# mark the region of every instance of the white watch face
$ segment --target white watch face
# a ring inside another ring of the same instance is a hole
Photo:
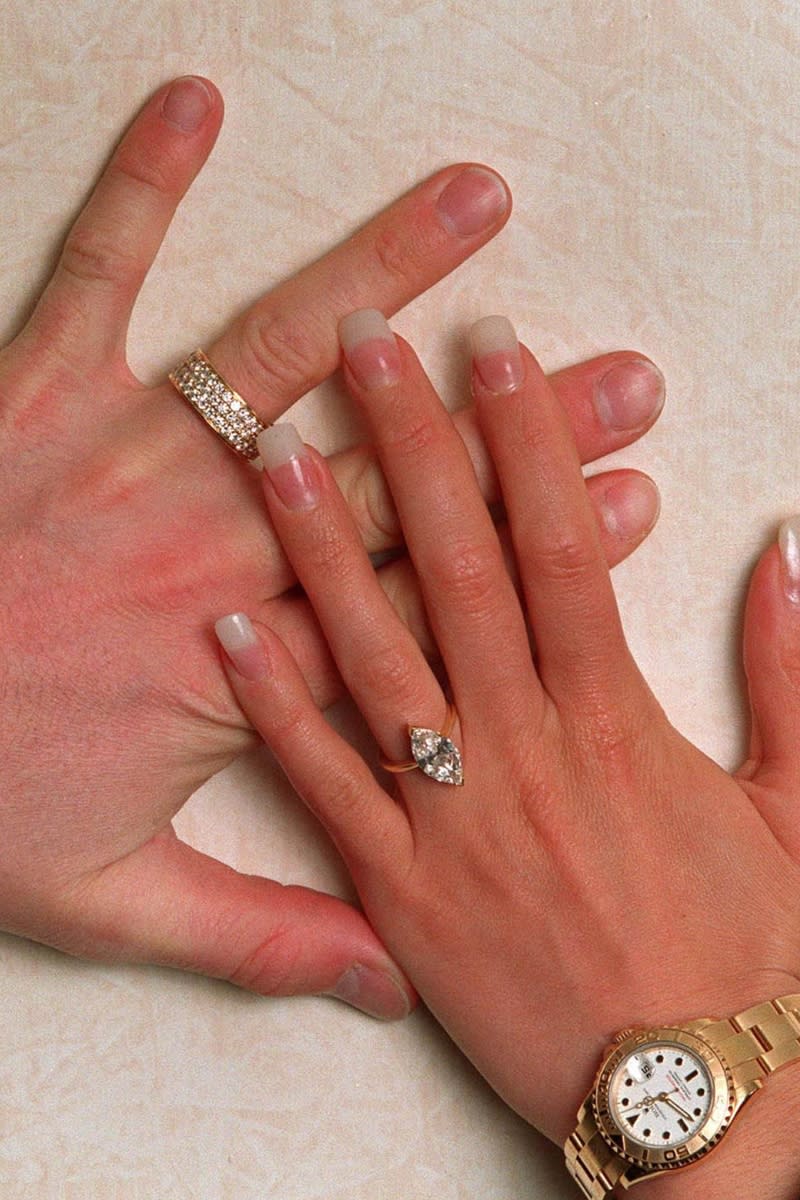
[[[714,1085],[705,1062],[684,1045],[659,1041],[641,1044],[618,1064],[609,1082],[608,1093],[608,1106],[613,1119],[629,1140],[645,1147],[670,1149],[681,1146],[694,1136],[707,1119],[714,1097]]]

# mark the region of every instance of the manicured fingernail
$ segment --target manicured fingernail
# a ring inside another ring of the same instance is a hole
[[[794,604],[800,605],[800,516],[794,516],[783,523],[779,530],[778,539],[782,564],[784,589],[789,600]]]
[[[486,230],[495,224],[505,213],[509,206],[509,194],[501,178],[489,170],[477,167],[470,167],[459,174],[446,186],[437,201],[437,209],[440,221],[449,233],[461,236],[471,236]]]
[[[215,624],[217,638],[236,669],[245,679],[253,681],[263,678],[268,672],[268,659],[263,645],[246,614],[242,613],[235,613],[219,619]]]
[[[343,974],[329,994],[372,1016],[385,1020],[401,1020],[409,1014],[410,1006],[408,997],[398,980],[389,973],[356,963]]]
[[[374,309],[365,309],[350,313],[339,322],[339,339],[348,364],[357,381],[368,391],[394,385],[399,381],[401,372],[401,360],[396,340],[383,314]]]
[[[658,368],[646,360],[630,360],[614,365],[597,383],[595,389],[595,407],[601,422],[608,428],[614,430],[627,430],[636,428],[655,419],[663,405],[665,397],[665,380]]]
[[[607,529],[613,536],[622,540],[639,540],[650,531],[657,521],[660,510],[660,495],[654,483],[647,477],[632,474],[611,485],[606,491],[600,504],[600,512]]]
[[[162,117],[172,126],[187,133],[197,132],[211,109],[213,98],[207,86],[201,79],[191,76],[178,79],[174,82],[164,98],[161,110]]]
[[[317,504],[320,494],[320,483],[316,466],[293,425],[286,421],[266,429],[258,435],[257,444],[264,468],[279,499],[289,510],[310,510]]]
[[[487,316],[473,324],[470,335],[475,368],[484,386],[493,393],[500,395],[513,393],[524,381],[524,368],[514,327],[508,319],[502,316]]]

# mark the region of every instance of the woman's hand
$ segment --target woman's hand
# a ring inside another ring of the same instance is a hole
[[[240,875],[180,843],[171,820],[191,792],[239,752],[253,736],[219,668],[211,617],[239,602],[283,632],[320,703],[331,701],[340,683],[305,600],[283,593],[296,581],[263,514],[258,476],[210,431],[168,383],[145,389],[126,367],[125,341],[132,306],[178,203],[213,146],[222,118],[222,98],[206,81],[186,78],[156,93],[128,131],[67,240],[57,271],[28,324],[0,356],[0,428],[4,466],[0,487],[3,569],[0,574],[2,826],[0,927],[90,956],[147,960],[183,966],[274,993],[332,990],[387,1016],[406,1011],[411,993],[360,913],[329,897]],[[231,324],[208,351],[214,364],[268,423],[338,365],[337,319],[355,304],[372,303],[392,312],[468,257],[504,225],[511,203],[502,180],[485,168],[447,167],[403,197],[332,253],[267,295]],[[622,353],[564,372],[556,379],[588,459],[630,441],[655,418],[660,384],[657,372],[632,354]],[[360,534],[369,550],[386,549],[396,531],[381,472],[363,446],[338,456],[332,465],[352,505]],[[632,472],[611,474],[592,485],[592,497],[612,515],[604,535],[609,559],[616,562],[636,545],[656,517],[652,491]],[[409,568],[398,561],[382,577],[400,609],[420,630]],[[488,490],[494,485],[472,415],[460,418]]]
[[[789,525],[755,570],[744,635],[755,727],[751,759],[731,778],[672,729],[635,665],[624,639],[602,547],[566,415],[536,362],[500,317],[477,324],[473,373],[477,416],[499,476],[519,579],[517,592],[462,442],[409,346],[392,335],[380,314],[359,312],[342,324],[348,384],[371,433],[392,492],[446,674],[447,689],[387,602],[360,544],[358,531],[324,461],[281,425],[263,435],[266,501],[271,520],[310,599],[342,676],[388,762],[409,759],[408,725],[442,729],[449,697],[458,715],[451,737],[463,756],[464,787],[444,786],[417,770],[381,778],[321,717],[288,650],[270,628],[258,635],[242,616],[219,624],[231,679],[242,706],[342,850],[370,920],[431,1009],[497,1091],[522,1115],[557,1142],[568,1136],[610,1036],[625,1026],[733,1014],[756,1002],[800,989],[800,540],[800,523]],[[769,1137],[800,1113],[800,1065],[779,1076],[740,1118],[723,1147],[696,1173],[650,1182],[653,1196],[759,1196],[761,1200],[796,1197],[799,1180],[795,1140]]]

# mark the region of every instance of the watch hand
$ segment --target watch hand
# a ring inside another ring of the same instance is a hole
[[[687,1121],[691,1121],[692,1119],[689,1113],[682,1108],[673,1100],[669,1098],[669,1094],[665,1094],[663,1098],[664,1102],[674,1109],[678,1114],[684,1117]]]

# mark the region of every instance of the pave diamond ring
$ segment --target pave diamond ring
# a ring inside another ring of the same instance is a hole
[[[458,786],[462,786],[464,781],[461,753],[449,737],[457,716],[453,705],[448,703],[444,726],[441,731],[413,726],[408,726],[412,757],[409,761],[397,763],[381,760],[381,766],[389,772],[398,773],[419,769],[437,782]]]
[[[256,442],[259,433],[265,428],[247,403],[218,373],[201,350],[196,350],[169,374],[169,380],[181,395],[187,400],[214,431],[218,434],[238,453],[250,461],[259,455]]]

